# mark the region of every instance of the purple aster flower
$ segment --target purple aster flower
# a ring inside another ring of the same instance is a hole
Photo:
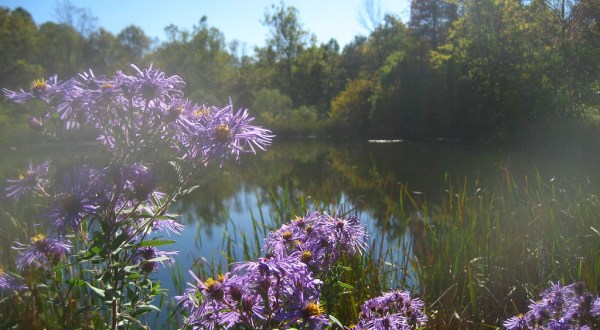
[[[600,298],[597,297],[592,304],[591,310],[590,311],[592,316],[600,319]]]
[[[167,219],[162,220],[158,219],[160,220],[155,220],[153,223],[153,228],[151,228],[155,231],[166,231],[167,233],[171,232],[178,235],[182,233],[184,229],[184,225],[180,223],[175,220]]]
[[[141,96],[142,99],[147,102],[158,99],[162,99],[174,97],[182,97],[183,93],[181,91],[185,83],[179,76],[175,75],[167,77],[164,72],[152,68],[152,64],[148,69],[141,70],[136,66],[132,64],[131,66],[136,70],[137,74],[126,79],[130,84],[131,90],[137,95]]]
[[[186,320],[186,324],[203,329],[210,329],[220,326],[227,328],[237,325],[244,325],[251,328],[265,328],[278,327],[272,322],[276,321],[285,328],[292,323],[303,323],[305,328],[325,324],[318,302],[319,289],[323,282],[313,278],[306,265],[299,261],[298,255],[285,258],[267,257],[251,262],[242,262],[234,266],[231,273],[202,281],[192,274],[197,281],[192,290],[187,290],[185,294],[177,299],[182,305],[187,307],[190,313]]]
[[[23,285],[18,283],[18,281],[7,273],[1,268],[0,269],[0,292],[11,291],[15,290],[18,291],[26,290],[28,288],[27,287]]]
[[[164,261],[168,262],[171,266],[174,262],[174,259],[170,255],[176,255],[178,251],[170,252],[161,251],[156,248],[157,247],[150,246],[138,248],[135,252],[133,259],[132,259],[134,263],[140,263],[140,266],[143,272],[149,273],[155,271],[159,269],[160,265],[164,265]]]
[[[594,310],[597,300],[588,293],[584,292],[583,284],[579,283],[563,286],[557,282],[540,294],[541,298],[537,301],[532,301],[528,308],[530,309],[524,316],[513,317],[504,322],[504,326],[509,329],[535,329],[539,328],[550,329],[581,329],[594,328],[600,325],[600,316],[598,312],[599,306]]]
[[[428,321],[427,316],[423,313],[424,303],[419,299],[411,299],[409,292],[398,290],[393,290],[375,298],[366,301],[361,308],[361,316],[356,326],[356,329],[417,329],[425,326]]]
[[[86,168],[80,168],[73,171],[67,172],[64,176],[62,184],[58,186],[58,193],[54,196],[52,205],[48,211],[48,218],[51,222],[55,231],[62,234],[69,228],[79,231],[79,226],[85,217],[94,213],[97,208],[95,200],[96,196],[96,192],[93,188],[92,182],[94,182],[94,172]]]
[[[262,250],[280,257],[285,257],[294,254],[298,255],[302,262],[306,263],[313,272],[325,275],[329,270],[342,255],[360,253],[365,249],[367,235],[363,225],[361,225],[357,217],[351,216],[346,218],[334,217],[316,211],[308,213],[303,217],[298,217],[288,224],[284,224],[281,228],[270,233],[265,240]]]
[[[59,237],[47,237],[42,234],[38,234],[31,239],[31,244],[24,244],[16,242],[13,248],[21,252],[16,262],[19,269],[24,269],[27,267],[34,267],[36,268],[54,266],[71,250],[72,246],[67,240]]]
[[[327,237],[336,248],[335,254],[341,252],[352,254],[361,253],[366,249],[366,242],[367,234],[365,229],[356,216],[351,216],[343,218],[333,216],[325,215],[322,221],[317,222],[315,225],[316,229],[321,231],[330,237]]]
[[[11,198],[18,199],[24,194],[30,191],[36,191],[44,193],[45,185],[49,182],[46,178],[49,170],[50,162],[47,160],[36,166],[34,166],[30,161],[29,168],[24,173],[20,175],[18,179],[10,180],[10,179],[6,181],[10,184],[6,189],[7,193],[7,197]]]
[[[16,92],[6,89],[2,89],[2,91],[11,102],[20,103],[33,99],[38,99],[48,103],[56,96],[61,94],[64,90],[69,88],[71,81],[63,82],[58,81],[57,75],[53,75],[48,80],[42,79],[35,80],[31,83],[30,90],[27,92],[22,89],[18,92]]]
[[[146,200],[150,194],[154,192],[157,184],[158,179],[154,172],[149,169],[145,166],[140,164],[135,164],[127,168],[125,174],[128,182],[127,187],[131,191],[134,198],[140,201]]]
[[[517,316],[512,317],[504,322],[503,325],[506,329],[511,330],[524,330],[529,329],[527,320],[524,314],[520,314]]]
[[[254,300],[248,298],[246,290],[241,287],[247,283],[237,281],[234,276],[230,278],[230,274],[220,275],[215,278],[209,278],[205,281],[201,281],[197,276],[190,272],[196,281],[196,284],[187,283],[192,287],[186,290],[183,296],[176,297],[176,299],[182,307],[187,309],[190,313],[186,320],[186,324],[191,326],[195,329],[214,329],[222,326],[229,328],[240,322],[248,324],[252,324],[252,319],[257,310],[256,305]]]
[[[231,154],[237,159],[239,159],[240,154],[249,152],[256,153],[256,149],[264,150],[271,142],[273,136],[270,131],[257,126],[249,125],[255,119],[250,117],[247,110],[241,109],[234,113],[232,103],[224,108],[220,109],[216,107],[205,108],[201,111],[191,114],[189,121],[194,124],[192,129],[184,132],[178,137],[183,145],[188,149],[186,155],[195,159],[199,159],[203,162],[213,159],[225,160]]]
[[[305,299],[303,290],[298,290],[289,301],[290,303],[278,310],[275,315],[275,320],[282,322],[288,325],[298,325],[300,329],[321,329],[330,324],[328,318],[319,302],[307,299]]]

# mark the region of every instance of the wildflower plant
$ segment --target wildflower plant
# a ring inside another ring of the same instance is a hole
[[[143,326],[140,316],[158,308],[153,305],[154,298],[164,292],[152,277],[154,272],[173,263],[176,252],[161,250],[176,241],[164,238],[165,234],[179,234],[185,229],[177,220],[177,215],[169,213],[169,205],[196,187],[190,184],[201,168],[212,162],[220,164],[227,158],[239,159],[240,154],[265,149],[271,142],[272,136],[270,131],[251,124],[253,119],[245,109],[235,111],[231,102],[223,108],[197,104],[183,97],[184,80],[177,76],[169,76],[152,66],[142,70],[132,64],[132,75],[118,71],[113,77],[97,76],[91,70],[66,81],[60,81],[57,76],[34,81],[28,90],[2,90],[8,100],[18,103],[36,101],[44,105],[43,113],[30,117],[29,126],[56,139],[69,136],[68,132],[75,130],[88,130],[96,133],[98,142],[108,155],[102,165],[88,164],[82,155],[70,164],[48,160],[38,164],[32,164],[15,179],[7,180],[6,197],[25,204],[32,195],[45,204],[37,216],[36,231],[28,242],[14,242],[13,247],[16,254],[16,268],[24,275],[17,279],[4,271],[0,272],[1,295],[21,295],[22,300],[44,305],[40,310],[50,311],[56,317],[42,320],[46,328],[67,328],[85,326],[116,329]],[[165,164],[171,164],[178,181],[166,183],[161,178]],[[92,147],[85,151],[98,152]],[[75,141],[63,141],[71,145]]]
[[[191,273],[195,281],[181,296],[176,297],[186,316],[185,324],[194,329],[323,329],[335,325],[345,328],[334,316],[325,313],[323,292],[326,280],[344,255],[351,255],[364,252],[367,238],[365,228],[355,216],[338,216],[314,211],[295,219],[268,234],[262,249],[266,255],[256,260],[234,263],[229,273],[204,280]],[[423,303],[417,299],[411,299],[407,292],[396,290],[366,302],[357,329],[418,329],[426,324],[427,319],[423,311]]]
[[[591,294],[584,291],[583,283],[574,283],[566,286],[556,283],[541,293],[539,301],[531,301],[528,312],[507,319],[502,325],[509,330],[532,329],[577,329],[588,330],[600,328],[600,298],[592,296]]]

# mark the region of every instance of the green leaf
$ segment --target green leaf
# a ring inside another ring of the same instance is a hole
[[[78,308],[75,310],[76,314],[80,314],[88,311],[92,311],[100,309],[100,307],[95,305],[89,305],[91,306],[86,306],[79,308]]]
[[[69,285],[80,287],[85,285],[87,283],[83,280],[79,279],[71,279],[67,281],[66,281]]]
[[[354,290],[354,287],[352,285],[339,281],[337,281],[337,284],[341,287],[345,289],[352,290]]]
[[[344,327],[342,323],[335,317],[333,315],[329,315],[329,318],[332,323],[337,325],[342,329],[344,329]]]
[[[93,286],[89,283],[87,282],[84,283],[95,293],[100,297],[103,298],[105,298],[105,290]]]
[[[154,247],[172,244],[176,243],[176,240],[162,240],[157,239],[153,240],[148,240],[140,242],[137,246],[140,247],[150,247],[150,246]]]

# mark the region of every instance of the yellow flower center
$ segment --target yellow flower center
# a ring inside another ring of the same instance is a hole
[[[105,83],[101,84],[101,87],[102,91],[105,91],[113,87],[113,84],[109,83]]]
[[[43,79],[36,79],[38,80],[34,80],[31,84],[31,89],[34,94],[38,94],[46,90],[47,86],[47,84],[45,80]]]
[[[302,314],[305,319],[310,317],[313,316],[318,316],[322,314],[323,314],[323,309],[319,304],[312,302],[311,302],[305,306],[302,312]]]
[[[301,256],[301,261],[305,263],[309,262],[312,258],[312,253],[309,251],[304,251]]]
[[[1,267],[0,269],[0,275],[1,277],[4,273],[4,271]]]
[[[205,285],[208,287],[214,286],[216,283],[216,281],[211,277],[210,277],[204,282],[204,286]]]
[[[198,109],[193,112],[194,117],[198,117],[206,115],[208,113],[208,109],[204,106],[202,106],[202,107]]]
[[[225,124],[219,124],[216,128],[216,137],[218,142],[224,143],[229,141],[230,133],[230,128]]]
[[[32,242],[35,244],[40,243],[45,240],[45,235],[43,234],[39,234],[33,237],[32,238]]]
[[[291,231],[287,230],[289,231],[285,231],[282,235],[282,238],[285,240],[290,240],[292,237],[293,236]]]

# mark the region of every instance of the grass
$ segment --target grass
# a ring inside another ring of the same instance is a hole
[[[591,185],[548,180],[538,176],[517,179],[506,173],[504,181],[496,187],[482,187],[479,182],[448,183],[440,198],[432,202],[418,197],[405,186],[400,187],[397,199],[389,205],[386,220],[381,227],[381,232],[373,233],[369,249],[361,256],[347,257],[326,281],[323,297],[326,310],[347,325],[356,322],[362,302],[387,290],[396,288],[408,290],[425,301],[430,319],[427,329],[498,329],[504,320],[526,310],[529,302],[551,282],[571,283],[577,281],[584,282],[588,291],[597,293],[600,285],[600,203]],[[261,240],[269,230],[275,229],[295,215],[302,215],[310,208],[327,206],[316,201],[310,202],[286,189],[270,194],[271,214],[263,214],[261,205],[259,214],[252,215],[253,233],[242,232],[234,226],[222,240],[228,263],[243,260],[250,260],[260,255]],[[196,270],[203,277],[212,276],[215,269],[226,269],[227,265],[214,265]],[[395,240],[383,243],[389,228],[399,225],[405,230],[400,235],[394,230]]]

